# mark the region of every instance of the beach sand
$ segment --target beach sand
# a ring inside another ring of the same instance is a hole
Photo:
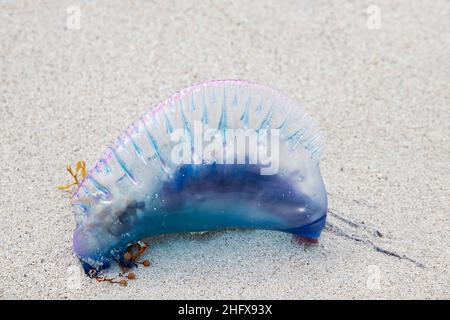
[[[148,298],[271,298],[275,299],[326,298],[450,299],[450,233],[450,3],[446,1],[238,1],[0,1],[1,116],[0,241],[0,295],[1,299]],[[297,98],[322,130],[326,143],[321,169],[329,195],[330,224],[316,247],[295,246],[288,234],[265,231],[227,231],[201,235],[170,236],[150,241],[151,247],[145,256],[153,266],[136,270],[137,280],[130,282],[127,288],[93,281],[84,276],[71,248],[71,239],[75,225],[67,195],[57,190],[57,186],[70,181],[64,167],[83,158],[91,166],[119,133],[146,110],[178,89],[203,80],[230,78],[251,80],[271,85]]]

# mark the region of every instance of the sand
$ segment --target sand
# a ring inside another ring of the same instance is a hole
[[[0,1],[1,115],[0,242],[0,295],[1,299],[147,298],[272,298],[276,299],[331,298],[450,299],[450,196],[450,3],[446,1],[297,1],[72,1]],[[203,80],[227,78],[248,79],[271,85],[296,97],[321,127],[326,141],[325,156],[321,164],[333,216],[317,247],[295,246],[288,234],[265,231],[228,231],[202,235],[173,236],[150,241],[151,248],[144,256],[152,262],[152,267],[135,271],[138,279],[125,288],[93,281],[83,275],[70,247],[74,223],[67,195],[57,190],[56,186],[70,181],[64,167],[82,158],[92,165],[106,147],[127,125],[153,105],[178,89]],[[381,25],[369,19],[366,10],[373,3],[380,9]],[[400,258],[375,250],[374,246],[397,253]],[[81,12],[79,29],[76,21],[77,7]]]

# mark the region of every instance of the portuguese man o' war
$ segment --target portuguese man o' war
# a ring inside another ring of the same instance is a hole
[[[207,231],[228,228],[262,229],[288,232],[301,239],[313,242],[317,241],[325,224],[327,208],[327,196],[319,168],[321,141],[319,131],[310,118],[294,100],[272,88],[251,82],[238,80],[207,81],[179,91],[147,112],[122,133],[93,168],[85,174],[71,200],[77,226],[73,238],[73,249],[88,274],[107,268],[114,261],[126,264],[129,247],[147,237],[174,233]]]

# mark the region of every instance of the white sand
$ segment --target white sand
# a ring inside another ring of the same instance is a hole
[[[450,215],[449,185],[450,176],[450,1],[343,1],[332,4],[328,1],[94,1],[0,1],[1,116],[0,245],[0,298],[393,298],[450,298]],[[391,257],[330,231],[325,231],[317,248],[294,247],[288,234],[263,231],[230,231],[204,236],[174,236],[155,241],[146,256],[153,264],[152,268],[136,270],[138,279],[126,288],[98,283],[78,274],[80,266],[70,250],[74,223],[67,197],[56,189],[57,185],[70,181],[64,166],[84,158],[90,165],[100,156],[104,148],[131,122],[149,107],[176,90],[203,79],[243,78],[272,85],[298,98],[323,130],[327,143],[321,168],[330,197],[330,207],[349,219],[377,228],[385,237],[379,238],[330,216],[330,222],[381,247],[409,257],[425,265],[423,269],[408,260]],[[79,4],[81,11],[81,30],[66,29],[66,7]],[[373,2],[381,8],[381,29],[368,31],[366,9]]]

